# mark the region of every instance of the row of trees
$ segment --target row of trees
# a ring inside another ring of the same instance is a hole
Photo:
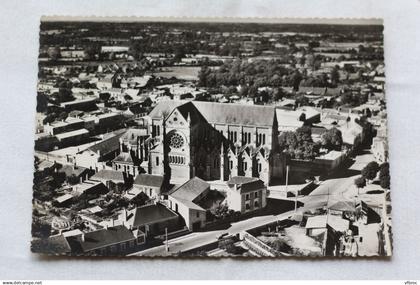
[[[373,161],[369,163],[362,169],[360,177],[356,178],[354,182],[357,187],[358,188],[362,188],[366,186],[366,182],[369,181],[374,180],[377,176],[379,170],[379,183],[382,188],[386,189],[390,189],[390,181],[389,164],[390,163],[386,162],[380,165],[377,162]]]
[[[279,137],[279,142],[280,148],[287,153],[290,158],[309,160],[313,160],[319,153],[321,147],[327,149],[328,151],[335,150],[341,150],[343,142],[341,131],[335,128],[330,129],[324,132],[321,138],[321,143],[315,143],[312,138],[311,127],[307,126],[299,127],[295,132],[287,131],[282,133]]]

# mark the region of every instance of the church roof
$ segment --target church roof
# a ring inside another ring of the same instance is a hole
[[[186,102],[169,100],[160,102],[150,113],[149,116],[156,119],[162,119],[163,115],[167,115],[177,108],[186,119],[189,112],[190,114],[192,122],[203,117],[207,122],[215,124],[229,124],[238,125],[259,126],[272,127],[274,121],[275,111],[275,107],[271,106],[249,105],[238,104],[194,101],[185,103]]]
[[[271,127],[274,121],[275,109],[273,106],[245,105],[241,104],[207,102],[193,101],[192,103],[209,123],[232,124],[242,125],[263,126]]]
[[[173,110],[175,108],[185,103],[186,102],[181,101],[169,100],[165,100],[167,101],[163,101],[159,102],[149,114],[149,118],[150,117],[154,119],[161,119],[165,116],[169,115]]]

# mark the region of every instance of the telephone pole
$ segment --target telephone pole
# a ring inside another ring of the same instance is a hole
[[[167,227],[165,227],[165,240],[166,252],[169,252],[168,238]]]

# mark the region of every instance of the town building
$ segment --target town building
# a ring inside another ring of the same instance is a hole
[[[229,209],[239,212],[244,213],[262,209],[262,208],[266,207],[267,192],[267,188],[262,180],[254,177],[236,176],[230,179],[227,183],[228,187],[226,199]]]
[[[158,201],[161,199],[163,183],[164,183],[164,177],[162,176],[146,174],[138,174],[135,178],[133,184],[133,188],[137,189],[138,191],[143,193],[147,195],[151,200]]]
[[[205,226],[206,218],[206,210],[199,205],[199,203],[206,195],[210,190],[210,185],[206,182],[198,177],[194,177],[188,181],[172,190],[168,194],[168,207],[173,210],[177,213],[184,219],[186,227],[191,230],[198,230]]]
[[[136,249],[136,246],[144,244],[145,240],[144,232],[139,231],[133,231],[122,225],[111,227],[106,227],[102,229],[81,234],[69,237],[67,239],[74,252],[79,254],[104,255],[124,255]]]
[[[119,216],[117,221],[114,223],[121,223],[127,227],[133,230],[138,230],[144,232],[146,237],[151,237],[165,233],[165,231],[170,232],[180,229],[179,216],[175,212],[167,208],[163,205],[158,203],[159,204],[148,205],[136,208],[132,210],[122,210]]]

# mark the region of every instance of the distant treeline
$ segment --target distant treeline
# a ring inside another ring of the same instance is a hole
[[[176,22],[120,22],[41,22],[41,31],[56,29],[88,29],[95,35],[94,31],[101,31],[100,35],[116,36],[114,31],[120,31],[119,36],[127,36],[145,29],[169,31],[168,30],[192,31],[211,32],[236,32],[249,33],[272,32],[285,32],[308,33],[319,33],[323,34],[327,33],[361,34],[376,34],[381,35],[383,30],[383,25],[347,25],[325,24],[297,24],[275,23],[224,23]]]

